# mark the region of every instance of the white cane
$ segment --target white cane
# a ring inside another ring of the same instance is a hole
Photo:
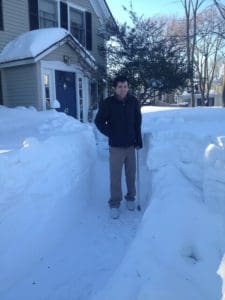
[[[139,158],[139,150],[136,150],[136,175],[137,179],[136,177],[137,194],[137,210],[139,211],[141,210],[140,199],[140,180],[139,167],[140,163]]]

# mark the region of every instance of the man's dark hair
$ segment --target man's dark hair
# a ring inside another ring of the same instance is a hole
[[[118,76],[114,78],[113,83],[113,87],[116,88],[116,87],[119,82],[124,82],[122,83],[127,82],[129,83],[128,79],[126,78],[128,77],[122,76]]]

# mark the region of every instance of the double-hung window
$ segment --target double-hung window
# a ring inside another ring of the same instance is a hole
[[[57,2],[53,0],[39,0],[38,6],[39,12],[39,28],[57,27],[58,26],[57,17]]]
[[[57,27],[59,26],[66,29],[70,31],[73,36],[88,50],[92,50],[92,14],[84,9],[70,5],[68,2],[56,0],[28,0],[29,17],[30,25],[30,30],[32,30],[40,28]],[[2,8],[1,6],[2,0],[0,0],[0,31],[1,29],[1,20],[3,24],[3,21],[1,17]]]
[[[75,38],[83,45],[85,45],[85,25],[84,16],[84,12],[71,7],[70,8],[70,31]]]
[[[57,5],[57,1],[55,0],[28,0],[29,17],[30,25],[30,30],[39,29],[39,28],[56,27],[58,26]]]
[[[65,2],[60,1],[60,26],[70,31],[73,36],[88,50],[92,50],[92,14],[84,9],[77,7],[75,7]]]

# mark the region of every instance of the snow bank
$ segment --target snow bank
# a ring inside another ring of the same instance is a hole
[[[204,177],[203,185],[204,189],[204,200],[211,210],[217,213],[225,215],[225,156],[225,136],[221,136],[216,138],[216,140],[207,147],[205,153]]]
[[[88,179],[91,183],[92,172],[91,167],[95,159],[96,150],[94,136],[91,128],[62,113],[54,111],[38,112],[33,109],[20,108],[16,109],[11,109],[0,107],[0,134],[2,138],[0,146],[1,151],[0,158],[0,184],[1,188],[0,211],[0,229],[1,243],[0,252],[2,272],[0,276],[0,287],[4,287],[4,292],[9,288],[45,256],[60,242],[71,229],[76,218],[84,207],[87,199],[90,195],[92,189],[83,189]],[[12,137],[18,129],[18,137],[15,141]]]
[[[105,138],[93,132],[92,127],[83,124],[64,114],[53,111],[39,112],[32,108],[8,109],[0,106],[0,184],[1,188],[0,209],[0,263],[2,271],[0,277],[0,295],[3,300],[14,300],[17,293],[23,297],[29,289],[30,298],[42,299],[145,300],[149,299],[160,300],[216,300],[221,298],[225,299],[225,226],[224,221],[225,203],[224,199],[225,191],[225,110],[216,108],[176,109],[150,112],[143,114],[144,148],[141,152],[141,182],[142,208],[146,207],[145,198],[149,198],[149,203],[142,219],[137,233],[130,247],[129,242],[136,232],[135,225],[141,217],[139,212],[129,212],[122,206],[120,219],[116,221],[107,219],[108,184],[107,177],[108,148]],[[96,174],[92,174],[92,165],[98,156],[98,165]],[[100,150],[96,156],[96,141]],[[51,261],[51,271],[48,267],[47,261]],[[84,213],[88,215],[87,220],[82,217]],[[97,182],[102,184],[96,190]]]
[[[217,273],[220,265],[220,275],[225,282],[224,260],[222,258],[225,251],[224,237],[225,233],[224,215],[225,203],[224,199],[225,191],[225,152],[224,145],[225,111],[221,109],[185,109],[148,113],[144,114],[145,147],[147,145],[146,163],[152,175],[148,185],[152,187],[151,202],[145,213],[138,233],[131,247],[121,264],[104,289],[94,297],[95,300],[114,299],[144,300],[148,299],[161,300],[172,300],[176,299],[189,300],[204,300],[221,299],[221,281]]]

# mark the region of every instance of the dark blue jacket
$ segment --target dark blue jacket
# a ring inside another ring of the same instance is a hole
[[[100,132],[109,137],[109,145],[113,147],[128,147],[133,146],[142,148],[141,123],[142,118],[141,116],[140,107],[137,99],[133,96],[128,94],[124,100],[119,100],[115,95],[107,98],[101,104],[95,119],[95,123]]]

